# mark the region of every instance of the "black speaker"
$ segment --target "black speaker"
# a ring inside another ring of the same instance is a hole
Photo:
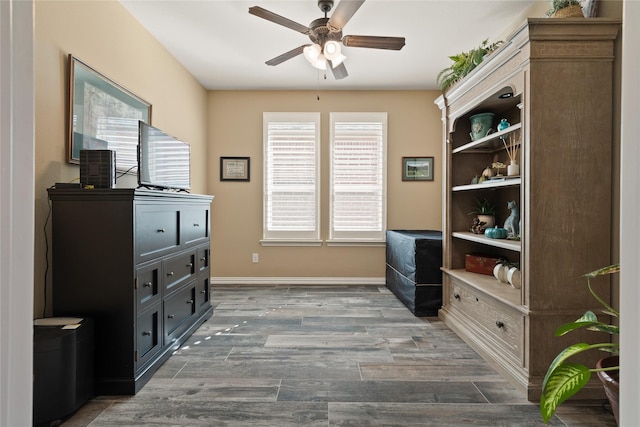
[[[114,150],[80,150],[80,181],[83,187],[91,186],[94,188],[114,188],[116,180],[115,170],[116,154]]]

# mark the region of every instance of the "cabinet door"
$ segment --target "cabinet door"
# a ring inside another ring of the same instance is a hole
[[[161,296],[160,288],[161,272],[161,262],[153,262],[153,263],[143,266],[137,268],[136,273],[136,300],[138,313],[144,310],[149,306],[159,301]]]
[[[183,208],[180,212],[180,222],[181,244],[188,245],[202,243],[209,237],[209,209],[202,207],[197,208]]]
[[[199,274],[198,281],[196,289],[196,305],[198,312],[205,308],[209,306],[210,290],[209,284],[210,280],[209,275],[207,270],[205,274]]]
[[[179,234],[178,227],[179,215],[178,211],[175,207],[162,205],[137,205],[135,212],[135,235],[136,261],[141,262],[149,260],[169,252],[172,249],[179,245]]]
[[[169,344],[175,340],[189,325],[188,319],[196,312],[195,290],[196,286],[195,280],[183,288],[170,297],[164,300],[164,310],[165,316],[164,321],[165,341],[165,345]]]
[[[196,259],[195,251],[187,251],[165,259],[163,262],[164,286],[166,296],[179,288],[180,285],[189,280],[196,274]]]
[[[197,260],[198,272],[201,272],[208,268],[210,260],[209,261],[210,255],[210,248],[208,245],[205,247],[199,247],[197,250]]]
[[[136,326],[136,338],[135,365],[137,371],[155,356],[162,346],[161,343],[161,304],[159,303],[148,310],[138,315]]]

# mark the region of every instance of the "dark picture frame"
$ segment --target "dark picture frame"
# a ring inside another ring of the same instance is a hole
[[[220,181],[250,181],[250,157],[220,157]]]
[[[402,157],[402,181],[434,181],[434,157]]]
[[[151,104],[97,71],[69,53],[69,92],[67,162],[74,164],[80,164],[80,149],[108,149],[116,152],[116,169],[127,170],[137,165],[138,120],[151,125]]]

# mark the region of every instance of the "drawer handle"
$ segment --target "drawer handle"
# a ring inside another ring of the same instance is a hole
[[[206,261],[206,257],[202,257],[201,259],[200,257],[200,261],[205,262]]]
[[[176,316],[174,314],[170,314],[167,316],[169,319],[172,319]]]
[[[454,298],[458,300],[460,300],[460,295],[456,293],[455,295],[454,293]]]
[[[186,301],[187,304],[193,304],[194,300],[193,302],[193,299]]]
[[[198,227],[201,226],[197,223],[194,223],[193,225],[194,227]]]
[[[175,274],[173,273],[175,272],[171,271],[167,273],[167,276],[172,276]]]
[[[189,267],[189,268],[193,267],[193,263],[189,263],[185,265],[187,266],[185,267]]]
[[[204,295],[204,293],[205,295],[207,291],[206,290],[203,290],[199,292]]]
[[[152,282],[147,282],[143,284],[143,287],[150,287],[152,286]]]
[[[160,233],[164,233],[167,231],[164,229],[158,229],[157,232]]]
[[[504,323],[501,321],[496,321],[496,326],[499,328],[504,328]]]
[[[142,334],[144,336],[151,336],[151,331],[143,331]]]

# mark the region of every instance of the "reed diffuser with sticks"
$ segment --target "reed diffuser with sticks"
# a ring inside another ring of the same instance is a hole
[[[502,137],[500,138],[502,141],[510,161],[509,165],[507,167],[507,176],[518,176],[520,173],[519,166],[517,162],[518,156],[519,147],[520,143],[518,138],[513,136],[515,134],[509,134],[508,138]]]

